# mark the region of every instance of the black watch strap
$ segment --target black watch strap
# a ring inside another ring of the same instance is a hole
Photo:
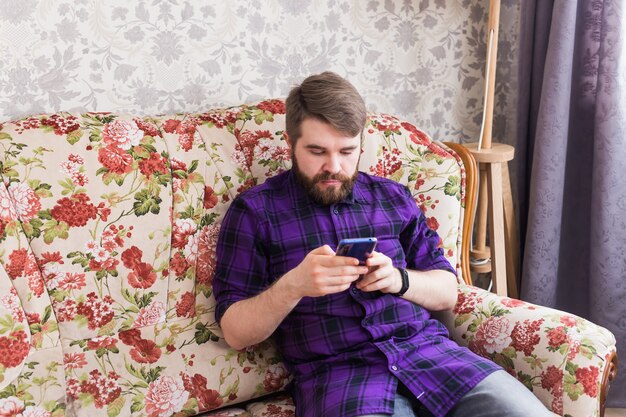
[[[407,291],[409,287],[409,276],[407,270],[403,268],[397,268],[400,272],[402,280],[402,286],[399,292],[398,292],[393,295],[400,297],[404,295]]]

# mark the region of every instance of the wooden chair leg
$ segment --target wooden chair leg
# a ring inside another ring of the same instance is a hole
[[[503,192],[505,239],[508,297],[519,299],[519,246],[517,228],[514,211],[510,180],[509,176],[508,163],[502,163],[502,178]]]
[[[504,229],[504,215],[502,195],[502,171],[501,164],[497,163],[488,164],[487,178],[488,176],[489,210],[490,246],[491,250],[492,281],[495,293],[502,296],[507,296],[507,292],[506,265]]]

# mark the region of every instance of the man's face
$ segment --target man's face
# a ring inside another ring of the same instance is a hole
[[[308,118],[303,121],[301,127],[301,135],[292,149],[293,169],[299,182],[316,202],[327,205],[333,204],[342,200],[351,192],[358,173],[357,169],[361,150],[361,140],[359,135],[352,137],[337,131],[329,124],[316,119]]]

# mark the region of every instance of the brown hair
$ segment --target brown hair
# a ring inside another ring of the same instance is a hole
[[[307,118],[314,118],[329,124],[338,131],[353,136],[360,135],[366,123],[366,111],[364,101],[354,86],[348,81],[335,73],[327,71],[320,74],[312,75],[306,78],[302,83],[291,90],[286,100],[286,131],[291,141],[293,146],[301,135],[301,123]]]

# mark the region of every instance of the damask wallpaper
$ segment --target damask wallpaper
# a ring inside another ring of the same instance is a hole
[[[439,140],[476,140],[481,119],[486,36],[485,29],[488,0],[274,0],[196,1],[170,0],[2,0],[0,11],[0,121],[30,114],[63,110],[98,111],[126,110],[143,114],[201,110],[218,105],[238,104],[264,97],[285,96],[292,85],[307,75],[329,69],[348,77],[363,94],[370,109],[409,118]],[[504,0],[502,6],[495,139],[511,142],[507,132],[512,131],[515,99],[516,49],[519,4],[513,0]]]

